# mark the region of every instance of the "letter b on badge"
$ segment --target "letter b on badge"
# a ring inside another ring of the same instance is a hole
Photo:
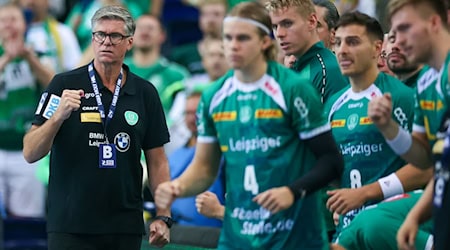
[[[99,167],[102,168],[116,168],[116,153],[114,144],[100,144],[99,147]]]

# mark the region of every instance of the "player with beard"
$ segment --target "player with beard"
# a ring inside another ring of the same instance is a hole
[[[395,36],[395,32],[390,32],[388,35],[388,41],[386,47],[386,53],[387,51],[386,59],[387,65],[390,70],[394,73],[396,77],[408,86],[413,88],[416,87],[417,81],[422,74],[430,68],[419,63],[408,61],[404,52],[396,42]]]

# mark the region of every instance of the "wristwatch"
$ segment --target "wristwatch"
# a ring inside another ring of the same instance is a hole
[[[155,218],[154,216],[154,220],[162,220],[166,224],[168,228],[171,228],[173,224],[173,221],[171,217],[165,216],[156,216]]]

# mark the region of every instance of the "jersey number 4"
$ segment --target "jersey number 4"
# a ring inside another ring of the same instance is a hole
[[[258,194],[259,190],[259,186],[257,181],[256,178],[255,169],[253,165],[248,165],[247,167],[246,165],[244,176],[244,188],[245,190],[250,192],[254,195]]]

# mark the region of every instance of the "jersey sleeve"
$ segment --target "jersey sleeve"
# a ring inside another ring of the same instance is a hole
[[[63,84],[63,80],[60,75],[56,75],[51,81],[46,90],[43,91],[36,109],[35,116],[32,124],[40,126],[51,117],[59,106],[62,93],[64,88]]]
[[[287,111],[292,120],[292,124],[298,133],[300,138],[304,140],[312,138],[326,131],[330,130],[329,124],[325,117],[323,106],[317,93],[310,83],[309,84],[305,78],[298,78],[300,82],[299,84],[291,84],[287,92],[286,91],[287,96],[286,100],[287,104]]]
[[[426,133],[424,121],[425,118],[419,103],[420,102],[418,93],[416,91],[414,101],[414,119],[412,131],[413,132]]]
[[[217,141],[217,132],[211,114],[210,110],[211,99],[209,94],[210,92],[203,93],[199,104],[197,110],[197,124],[198,138],[198,142],[208,143]]]
[[[415,99],[413,90],[405,86],[405,87],[397,90],[396,93],[392,93],[392,101],[393,105],[392,116],[395,121],[403,128],[406,130],[411,131],[414,118],[414,105]]]

